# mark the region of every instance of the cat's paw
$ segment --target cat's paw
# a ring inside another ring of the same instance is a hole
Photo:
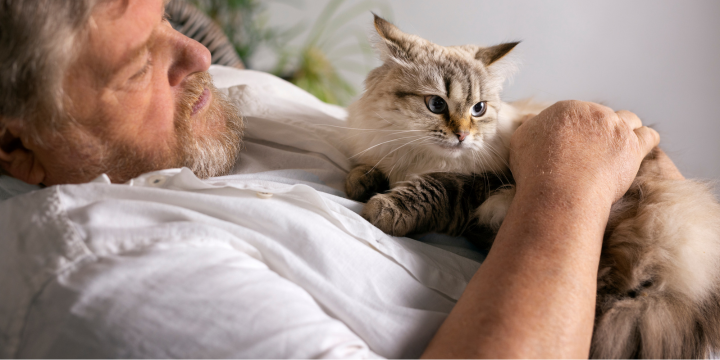
[[[389,235],[400,236],[404,236],[413,231],[415,227],[414,217],[410,214],[404,212],[397,202],[402,200],[395,198],[392,193],[389,194],[379,194],[372,197],[366,204],[361,213],[364,218],[381,230]]]
[[[488,226],[497,232],[505,217],[516,192],[515,186],[507,185],[497,190],[484,201],[477,209],[475,213],[477,219],[479,223]]]
[[[358,165],[350,171],[346,178],[345,188],[347,196],[353,200],[361,202],[366,202],[374,195],[389,189],[389,184],[386,176],[379,170],[372,166],[366,165]]]

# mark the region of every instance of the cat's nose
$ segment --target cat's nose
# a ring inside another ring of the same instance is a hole
[[[464,140],[469,134],[469,132],[465,131],[460,131],[455,133],[457,135],[458,139],[460,142],[464,141]]]

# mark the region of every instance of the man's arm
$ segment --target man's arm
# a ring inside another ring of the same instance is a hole
[[[488,257],[468,285],[464,293],[427,348],[424,357],[511,358],[569,357],[580,358],[588,356],[593,326],[597,271],[603,234],[611,206],[629,187],[643,158],[659,141],[658,133],[643,126],[634,114],[627,112],[615,113],[603,106],[575,101],[557,103],[521,126],[512,137],[510,165],[517,183],[517,193]]]

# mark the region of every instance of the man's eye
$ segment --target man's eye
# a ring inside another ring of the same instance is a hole
[[[148,60],[143,68],[138,72],[131,77],[130,80],[136,80],[142,78],[150,69],[152,65],[152,63],[151,59],[148,59]]]

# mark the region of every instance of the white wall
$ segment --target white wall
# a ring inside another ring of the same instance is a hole
[[[523,64],[513,83],[506,86],[505,99],[509,100],[530,97],[546,100],[577,99],[601,102],[615,109],[627,109],[637,113],[646,124],[652,124],[662,135],[662,145],[686,176],[720,180],[720,114],[717,109],[720,102],[720,0],[622,0],[570,1],[509,0],[499,1],[474,0],[435,1],[431,0],[395,0],[384,3],[393,10],[390,14],[383,10],[399,28],[442,45],[474,44],[489,45],[511,40],[523,40],[517,51]],[[272,23],[291,24],[298,18],[313,19],[325,5],[326,1],[306,1],[300,10],[277,3],[272,5]],[[372,16],[368,13],[354,20],[363,29],[371,29]],[[350,77],[359,89],[363,76]],[[352,0],[342,6],[346,8],[360,1]]]

